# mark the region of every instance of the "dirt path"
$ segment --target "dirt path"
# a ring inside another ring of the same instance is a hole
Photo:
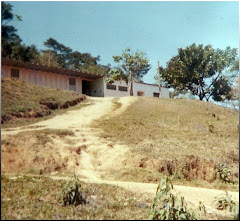
[[[55,152],[57,150],[61,157],[68,157],[68,170],[83,178],[84,181],[94,183],[102,183],[116,185],[138,193],[149,194],[155,195],[157,184],[115,181],[104,180],[100,177],[107,171],[113,168],[124,167],[123,162],[128,156],[129,151],[128,146],[116,144],[99,137],[98,134],[102,131],[99,129],[89,127],[93,121],[103,117],[107,118],[122,113],[133,102],[138,98],[132,97],[124,97],[122,98],[89,98],[89,100],[92,104],[77,110],[70,111],[62,115],[57,116],[51,119],[27,126],[16,128],[9,130],[2,130],[2,138],[6,138],[9,136],[13,136],[22,131],[39,131],[45,129],[65,129],[73,131],[75,133],[75,137],[71,137],[72,144],[68,144],[65,139],[53,138],[54,144],[56,147]],[[191,202],[193,206],[198,205],[199,201],[203,202],[209,211],[215,211],[212,207],[212,202],[217,195],[225,191],[209,189],[175,185],[175,190],[181,193],[187,201]],[[73,157],[67,148],[78,148],[80,145],[86,149],[81,149],[81,154],[77,155]],[[238,200],[239,192],[229,192]],[[62,177],[52,176],[52,178],[59,179],[66,179]],[[116,101],[120,104],[117,109],[114,103]]]

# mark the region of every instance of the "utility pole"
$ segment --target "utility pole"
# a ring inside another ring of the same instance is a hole
[[[159,66],[160,68],[159,60],[158,63],[158,77],[159,91],[159,96],[161,99],[161,88],[160,75],[160,71]]]

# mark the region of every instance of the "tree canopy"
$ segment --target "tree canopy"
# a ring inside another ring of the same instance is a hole
[[[183,92],[190,91],[193,95],[198,96],[200,100],[206,99],[207,101],[211,98],[216,101],[221,101],[231,98],[231,79],[229,78],[236,76],[236,73],[232,75],[234,70],[238,68],[236,64],[237,60],[237,49],[228,47],[224,50],[218,49],[213,49],[212,45],[203,46],[201,43],[200,45],[192,44],[184,49],[180,48],[178,50],[178,55],[171,58],[167,64],[167,68],[160,67],[160,74],[164,82],[165,86],[172,87],[177,91]]]
[[[1,15],[2,41],[2,51],[1,53],[3,57],[24,61],[28,62],[28,61],[36,59],[39,54],[39,52],[35,46],[34,45],[28,46],[24,44],[22,44],[22,40],[17,33],[17,31],[14,26],[10,25],[11,21],[15,18],[19,21],[22,21],[21,16],[18,15],[13,13],[11,4],[4,2],[3,1],[1,6],[2,10]]]
[[[108,78],[105,80],[109,83],[112,83],[117,80],[124,80],[128,83],[129,81],[131,85],[130,88],[130,94],[132,97],[133,93],[133,80],[140,81],[141,81],[142,77],[148,72],[151,67],[150,66],[148,58],[146,57],[146,53],[142,51],[131,52],[131,48],[126,48],[120,56],[113,56],[113,59],[118,65],[108,73]]]

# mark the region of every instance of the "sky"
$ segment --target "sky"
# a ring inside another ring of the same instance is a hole
[[[87,52],[94,56],[100,55],[100,63],[104,65],[111,64],[111,68],[116,65],[111,57],[114,55],[121,55],[124,49],[129,47],[134,51],[138,50],[146,52],[147,56],[150,61],[151,69],[143,79],[147,83],[155,83],[154,76],[157,72],[157,61],[164,67],[171,58],[178,54],[178,48],[184,48],[194,43],[206,45],[210,44],[215,48],[225,49],[228,45],[239,49],[239,5],[238,1],[165,1],[137,2],[133,1],[129,2],[123,1],[118,2],[114,1],[108,2],[90,1],[86,2],[76,1],[69,2],[65,1],[12,1],[8,3],[13,4],[13,12],[22,16],[22,21],[13,21],[12,24],[18,30],[18,34],[26,45],[34,44],[39,49],[45,49],[42,43],[49,38],[53,38],[64,45],[81,52]]]

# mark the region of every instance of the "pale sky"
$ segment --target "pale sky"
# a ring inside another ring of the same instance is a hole
[[[38,49],[44,49],[43,42],[51,37],[68,47],[81,52],[88,52],[95,56],[100,55],[101,59],[100,63],[105,65],[109,63],[113,66],[115,65],[112,58],[113,55],[121,55],[122,51],[127,47],[131,47],[134,51],[138,49],[146,52],[152,67],[148,73],[143,79],[146,83],[154,83],[154,76],[156,73],[157,63],[158,59],[165,68],[167,62],[173,56],[177,55],[177,49],[187,47],[193,43],[206,45],[210,44],[215,48],[219,48],[224,49],[228,46],[239,48],[239,5],[238,1],[211,1],[194,1],[174,2],[170,1],[140,2],[84,2],[78,1],[70,2],[58,1],[50,2],[46,1],[36,2],[9,1],[13,6],[13,12],[22,16],[22,21],[18,22],[12,22],[18,31],[19,35],[27,45],[35,44]]]

